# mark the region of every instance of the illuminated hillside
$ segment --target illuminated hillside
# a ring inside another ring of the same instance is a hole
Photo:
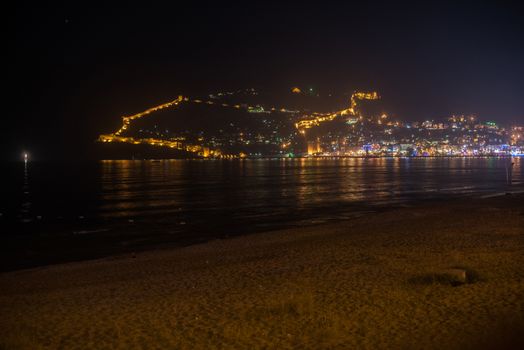
[[[294,88],[286,95],[263,95],[253,89],[240,90],[233,92],[222,92],[198,98],[180,96],[174,100],[134,115],[122,117],[122,126],[113,133],[100,135],[99,140],[103,143],[119,143],[135,145],[145,145],[181,151],[196,157],[232,158],[245,157],[283,157],[307,155],[335,155],[339,156],[380,155],[461,155],[494,154],[510,151],[509,142],[516,146],[521,142],[520,133],[513,131],[511,137],[505,129],[492,122],[482,123],[474,116],[452,116],[442,121],[408,122],[393,121],[379,107],[380,96],[375,92],[354,92],[346,102],[346,107],[333,111],[315,111],[310,108],[332,101],[328,98],[321,98],[313,92],[304,93],[298,88]],[[282,107],[283,102],[289,103],[294,107]]]
[[[99,141],[106,143],[117,142],[139,145],[144,144],[186,151],[202,157],[234,157],[247,155],[290,154],[296,153],[298,148],[304,148],[306,140],[298,134],[304,135],[306,129],[311,129],[338,118],[346,121],[350,118],[363,119],[357,110],[357,102],[363,100],[375,100],[379,98],[377,93],[355,93],[351,98],[349,108],[334,112],[311,112],[306,108],[289,108],[258,103],[261,99],[253,88],[235,93],[219,93],[215,95],[209,95],[207,99],[192,98],[181,96],[174,100],[134,115],[122,117],[122,127],[113,133],[100,135]],[[295,92],[292,101],[296,105],[309,99]],[[264,101],[272,100],[265,96]]]

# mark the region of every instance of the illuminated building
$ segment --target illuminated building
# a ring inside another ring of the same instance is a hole
[[[322,152],[322,148],[321,147],[319,138],[315,139],[317,140],[309,141],[307,143],[307,154],[309,155],[313,155],[318,154]]]

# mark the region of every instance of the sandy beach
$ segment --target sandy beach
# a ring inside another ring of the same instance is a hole
[[[255,234],[176,249],[154,251],[4,273],[0,274],[0,349],[238,349],[308,349],[331,348],[366,349],[438,349],[519,348],[519,336],[524,330],[524,198],[521,194],[482,199],[477,198],[425,204],[364,215],[358,218],[333,224]],[[457,284],[456,272],[465,274],[465,279]]]

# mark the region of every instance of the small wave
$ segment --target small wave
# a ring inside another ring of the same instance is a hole
[[[472,186],[460,186],[456,187],[444,188],[440,189],[440,191],[450,191],[467,190],[475,189],[478,187]]]
[[[87,230],[73,231],[73,234],[78,235],[88,234],[93,233],[109,231],[108,227],[103,229],[89,230]]]

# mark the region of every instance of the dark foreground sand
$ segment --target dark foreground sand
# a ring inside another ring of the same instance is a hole
[[[66,349],[145,348],[150,349],[277,348],[423,349],[506,348],[522,346],[524,334],[524,197],[514,195],[487,199],[476,199],[392,210],[336,224],[252,235],[173,250],[156,251],[101,260],[67,264],[0,274],[0,347],[8,349],[62,348]],[[455,266],[466,270],[469,283],[454,288],[443,272]]]

